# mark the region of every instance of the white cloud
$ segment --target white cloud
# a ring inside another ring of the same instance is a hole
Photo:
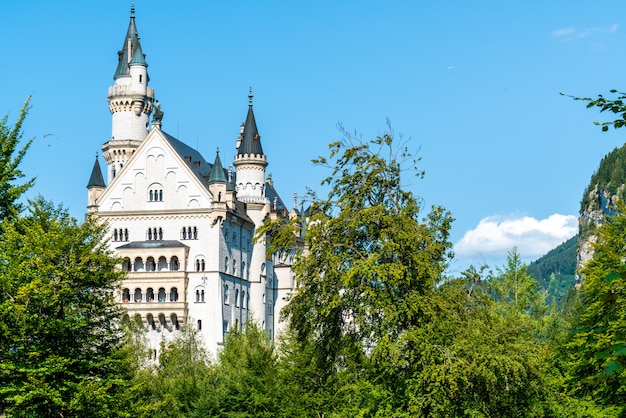
[[[616,23],[605,27],[592,27],[579,30],[579,29],[572,27],[559,28],[551,32],[551,36],[560,40],[565,41],[571,41],[577,39],[583,39],[598,34],[616,33],[619,28],[619,24]]]
[[[505,257],[507,252],[516,246],[522,258],[540,257],[573,236],[578,232],[577,216],[571,215],[554,214],[545,219],[539,220],[532,217],[515,215],[503,216],[490,216],[482,219],[474,229],[467,231],[463,237],[455,244],[454,250],[457,255],[465,258],[492,257]]]

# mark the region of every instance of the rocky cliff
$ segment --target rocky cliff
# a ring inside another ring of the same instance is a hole
[[[614,214],[613,205],[616,200],[626,201],[626,145],[613,150],[602,159],[598,168],[592,176],[589,184],[582,197],[579,221],[579,241],[577,253],[577,263],[579,267],[593,256],[593,243],[597,240],[596,231],[597,227],[602,224],[607,215]],[[577,282],[583,279],[577,275]]]

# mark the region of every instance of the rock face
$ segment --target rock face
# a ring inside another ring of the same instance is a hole
[[[597,241],[596,229],[604,222],[606,217],[615,214],[614,204],[617,200],[626,201],[626,145],[613,150],[602,159],[596,172],[592,175],[590,183],[584,193],[581,203],[579,222],[579,243],[577,253],[577,264],[578,268],[593,257],[593,243]],[[576,278],[579,285],[583,279],[578,273]]]

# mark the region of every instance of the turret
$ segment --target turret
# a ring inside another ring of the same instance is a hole
[[[265,195],[265,169],[267,165],[267,158],[263,152],[261,144],[261,138],[258,132],[254,115],[252,103],[252,91],[250,88],[249,99],[249,106],[247,116],[241,133],[238,142],[237,154],[235,158],[234,165],[237,171],[237,181],[236,188],[238,200],[248,203],[258,203],[263,204],[267,203]]]
[[[98,199],[106,189],[106,185],[104,181],[98,159],[98,155],[96,153],[96,158],[89,181],[87,186],[88,192],[88,212],[91,213],[97,211],[98,207]]]
[[[208,184],[209,190],[213,197],[212,202],[213,208],[225,209],[230,201],[232,200],[232,190],[229,194],[229,183],[225,174],[219,155],[219,150],[218,148],[212,169],[209,176]]]
[[[147,70],[148,65],[142,50],[135,23],[134,6],[132,6],[129,26],[121,49],[118,53],[118,64],[114,76],[114,85],[109,87],[108,94],[109,109],[112,115],[112,135],[110,140],[103,145],[103,153],[108,166],[108,178],[110,182],[123,167],[134,151],[148,134],[149,118],[153,108],[154,92],[152,88],[148,87],[149,78]]]

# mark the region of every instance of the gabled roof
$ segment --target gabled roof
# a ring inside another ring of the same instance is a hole
[[[90,178],[88,183],[87,188],[96,187],[106,187],[106,186],[99,163],[97,154]]]
[[[273,181],[266,181],[266,187],[265,194],[266,192],[266,197],[269,201],[270,205],[274,208],[275,211],[281,211],[287,212],[287,208],[276,190],[273,186]]]
[[[253,96],[250,88],[249,99],[249,107],[244,127],[243,137],[237,151],[238,155],[263,155],[263,152],[261,142],[256,123],[252,106],[252,98]]]
[[[207,179],[210,175],[212,167],[197,150],[192,148],[176,138],[163,131],[159,131],[180,157],[186,163],[203,185],[207,186]]]
[[[118,65],[114,77],[116,79],[121,76],[129,75],[129,64],[134,57],[137,50],[141,51],[140,41],[135,23],[134,4],[131,8],[130,22],[122,47],[118,53]],[[145,57],[143,57],[143,52],[141,54],[145,64]],[[130,49],[129,46],[129,39],[130,41]]]
[[[216,154],[216,157],[208,180],[209,184],[216,182],[220,182],[225,183],[227,182],[227,178],[224,171],[219,155],[219,149]]]

